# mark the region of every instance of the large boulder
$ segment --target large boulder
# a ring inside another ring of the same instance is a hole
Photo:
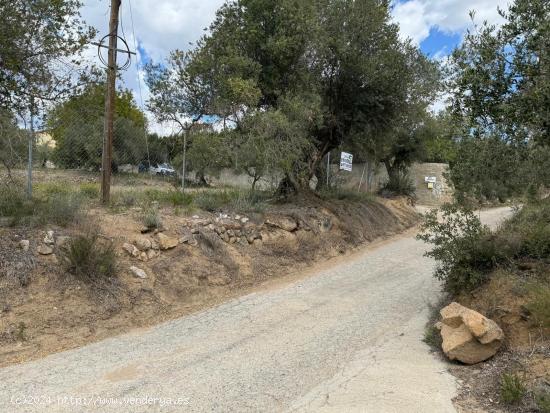
[[[494,355],[500,347],[504,338],[504,334],[502,330],[494,321],[487,318],[481,314],[457,303],[453,302],[440,311],[442,320],[435,325],[440,331],[443,340],[442,347],[443,351],[448,358],[452,360],[457,360],[467,364],[475,364],[488,359]]]

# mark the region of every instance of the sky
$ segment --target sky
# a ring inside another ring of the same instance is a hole
[[[123,73],[124,86],[132,90],[139,106],[144,105],[148,97],[148,91],[143,81],[142,65],[149,60],[159,62],[166,58],[172,49],[185,49],[198,40],[214,18],[216,10],[223,4],[225,0],[122,0],[119,34],[125,37],[131,49],[137,52],[137,56],[130,68]],[[443,60],[461,41],[465,32],[471,25],[469,12],[476,9],[476,21],[481,22],[485,20],[498,25],[502,20],[497,11],[497,6],[506,9],[509,0],[394,0],[392,7],[393,20],[400,25],[400,30],[402,38],[410,38],[414,43],[419,45],[422,51],[433,59]],[[98,30],[100,38],[107,34],[110,0],[84,0],[84,5],[81,11],[84,19]],[[150,125],[153,130],[163,134],[171,132],[172,125],[160,125],[150,118]],[[85,59],[97,63],[97,49],[91,46],[85,53]],[[443,106],[440,102],[435,104],[435,108]]]

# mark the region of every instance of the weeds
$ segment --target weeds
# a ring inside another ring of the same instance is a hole
[[[15,332],[15,337],[18,341],[23,342],[27,340],[26,333],[27,327],[25,323],[24,322],[20,322],[17,327],[17,329]]]
[[[530,288],[532,294],[532,298],[526,306],[532,315],[534,319],[537,323],[543,327],[548,328],[550,327],[550,287],[541,283],[537,283]]]
[[[194,204],[199,208],[211,212],[219,211],[225,206],[227,206],[231,201],[231,192],[224,190],[222,191],[201,191],[195,195]]]
[[[158,209],[152,206],[145,208],[142,214],[141,219],[144,226],[150,230],[154,229],[158,229],[162,227],[162,221],[159,214]]]
[[[112,243],[101,242],[96,234],[86,234],[80,235],[70,240],[64,253],[68,271],[78,279],[87,282],[94,282],[106,280],[116,275],[116,257]]]
[[[79,189],[79,193],[85,198],[92,199],[98,199],[100,194],[100,188],[98,184],[92,183],[85,183],[80,185]]]
[[[435,326],[431,325],[430,325],[425,328],[424,335],[422,341],[427,344],[432,348],[434,349],[438,349],[440,347],[441,343],[441,337],[439,331]]]
[[[520,378],[516,374],[508,373],[504,373],[501,378],[501,397],[503,402],[507,404],[514,404],[519,402],[524,396],[526,392],[526,389]]]
[[[81,212],[82,198],[77,194],[62,191],[55,185],[46,187],[48,195],[44,197],[37,197],[29,199],[22,189],[12,187],[5,189],[0,195],[0,216],[10,217],[12,225],[24,224],[29,225],[36,225],[53,224],[62,226],[66,226],[77,220],[81,217]]]
[[[538,408],[542,413],[550,413],[550,393],[540,393],[535,396],[535,400]]]

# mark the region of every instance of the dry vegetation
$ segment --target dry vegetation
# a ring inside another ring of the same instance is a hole
[[[204,308],[286,277],[292,277],[315,262],[343,254],[367,242],[402,231],[417,222],[417,216],[404,199],[384,200],[362,195],[348,199],[342,195],[295,199],[283,204],[260,192],[251,194],[229,188],[196,190],[184,195],[167,185],[145,185],[141,182],[116,182],[111,206],[105,209],[97,203],[98,185],[89,179],[76,176],[71,186],[42,181],[35,188],[35,200],[30,202],[14,193],[0,205],[4,223],[0,228],[0,310],[2,314],[0,325],[0,366],[32,359],[138,328],[145,327]],[[150,257],[129,255],[122,247],[125,243],[139,244],[138,240],[158,240],[158,232],[178,241],[176,247],[163,250],[150,249]],[[71,213],[63,221],[51,220],[47,204],[72,199]],[[37,250],[45,245],[48,230],[54,232],[53,254],[41,255]],[[235,229],[231,237],[221,232],[221,221],[241,225],[243,231]],[[130,269],[134,265],[145,272],[146,278],[137,277]],[[22,249],[21,240],[29,240],[29,250]],[[288,221],[296,228],[282,229]],[[151,233],[142,234],[146,226]]]

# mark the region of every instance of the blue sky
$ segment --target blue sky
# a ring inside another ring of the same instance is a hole
[[[446,56],[457,46],[461,43],[461,33],[445,33],[441,31],[436,27],[432,27],[427,38],[420,42],[420,48],[425,54],[432,58],[438,58]]]
[[[126,0],[122,2],[120,19],[129,45],[133,48],[137,43],[137,50],[141,65],[151,59],[158,62],[166,58],[169,52],[176,48],[185,48],[200,38],[206,28],[214,18],[216,10],[223,4],[224,0]],[[441,59],[448,55],[460,42],[467,28],[471,26],[469,11],[476,9],[476,19],[480,22],[484,20],[497,24],[502,21],[497,12],[497,6],[505,8],[510,0],[393,0],[392,11],[393,20],[400,25],[401,37],[410,39],[432,58]],[[84,0],[82,14],[85,20],[99,30],[99,36],[103,36],[107,31],[109,0]],[[138,104],[142,104],[138,94],[140,81],[143,94],[143,101],[147,101],[148,91],[143,82],[143,74],[135,64],[123,74],[125,86],[134,91]],[[151,118],[150,123],[154,130],[161,133],[169,132],[166,125],[159,125]],[[97,57],[96,48],[90,48],[83,57],[96,63]]]

